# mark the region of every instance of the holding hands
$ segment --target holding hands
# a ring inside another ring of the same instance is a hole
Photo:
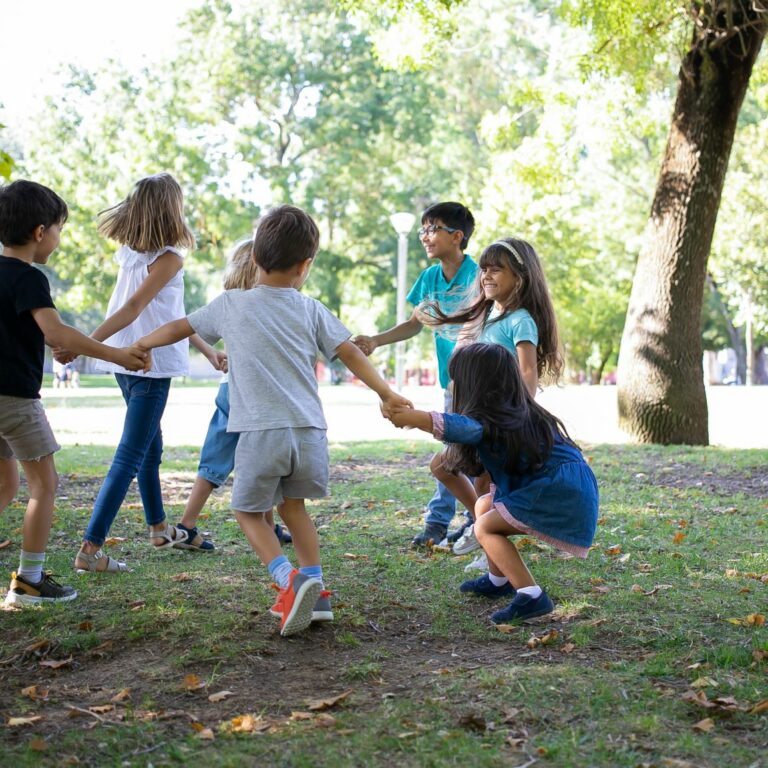
[[[352,338],[350,341],[358,347],[366,356],[370,356],[377,347],[378,345],[371,336],[359,335]]]
[[[131,371],[138,371],[147,372],[151,369],[152,363],[151,351],[143,349],[137,345],[115,349],[113,362]]]

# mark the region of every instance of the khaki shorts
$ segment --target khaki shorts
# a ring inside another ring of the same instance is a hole
[[[55,438],[40,400],[0,395],[0,459],[8,459],[15,458],[21,461],[31,461],[38,460],[59,450],[60,446]]]
[[[329,472],[329,459],[326,429],[304,427],[300,428],[284,428],[240,433],[235,456],[235,472],[231,506],[236,511],[255,513],[267,512],[286,498],[297,499],[323,498],[328,495]]]

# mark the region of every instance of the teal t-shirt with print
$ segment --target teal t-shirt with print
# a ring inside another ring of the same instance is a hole
[[[510,351],[517,357],[516,344],[523,342],[530,342],[535,348],[538,344],[538,330],[535,322],[528,311],[521,308],[510,313],[497,322],[491,322],[502,313],[494,307],[490,313],[480,334],[476,341],[501,345]]]
[[[424,301],[436,301],[443,313],[450,314],[455,312],[466,302],[476,277],[478,267],[476,263],[469,255],[465,255],[464,260],[453,278],[450,282],[446,280],[441,264],[435,264],[422,272],[407,295],[407,300],[416,307]],[[435,333],[435,344],[440,384],[444,389],[449,385],[448,363],[455,346],[456,341]]]

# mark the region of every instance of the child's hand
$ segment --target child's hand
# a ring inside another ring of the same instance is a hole
[[[399,428],[409,428],[413,426],[413,417],[414,411],[412,407],[393,406],[388,409],[385,414],[383,406],[382,408],[382,412],[390,421],[393,425]]]
[[[413,403],[397,393],[391,390],[390,393],[382,399],[381,412],[388,419],[390,414],[393,410],[413,409]]]
[[[51,349],[54,359],[61,364],[66,364],[71,362],[76,359],[78,355],[71,352],[62,347],[52,347]]]
[[[148,371],[151,366],[151,355],[148,351],[140,349],[138,346],[133,346],[116,349],[114,355],[115,359],[114,362],[131,371]]]
[[[218,370],[224,373],[228,373],[228,357],[226,352],[216,350],[214,360],[211,360],[212,365]]]
[[[349,340],[358,347],[366,356],[370,356],[377,347],[376,343],[371,336],[359,335]]]

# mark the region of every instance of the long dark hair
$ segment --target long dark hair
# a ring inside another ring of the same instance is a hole
[[[513,311],[521,308],[527,310],[536,324],[538,332],[538,343],[536,351],[538,376],[555,383],[560,379],[564,363],[560,348],[556,316],[541,263],[533,247],[523,239],[505,238],[490,245],[482,252],[479,262],[480,271],[492,266],[509,268],[519,280],[519,287],[508,299],[501,314],[489,322],[498,322]],[[468,324],[473,339],[477,338],[488,320],[495,300],[485,298],[481,283],[482,275],[478,274],[474,293],[475,298],[463,309],[452,315],[445,314],[435,302],[430,302],[421,307],[426,324],[437,326],[447,324]]]
[[[485,441],[491,444],[493,451],[505,457],[505,470],[511,473],[526,472],[540,468],[550,455],[557,432],[566,441],[573,444],[562,422],[534,401],[526,388],[515,355],[499,344],[474,343],[457,349],[449,360],[449,373],[453,383],[453,409],[455,413],[471,417],[483,425]],[[450,443],[443,466],[450,471],[477,475],[482,469],[476,447]]]

